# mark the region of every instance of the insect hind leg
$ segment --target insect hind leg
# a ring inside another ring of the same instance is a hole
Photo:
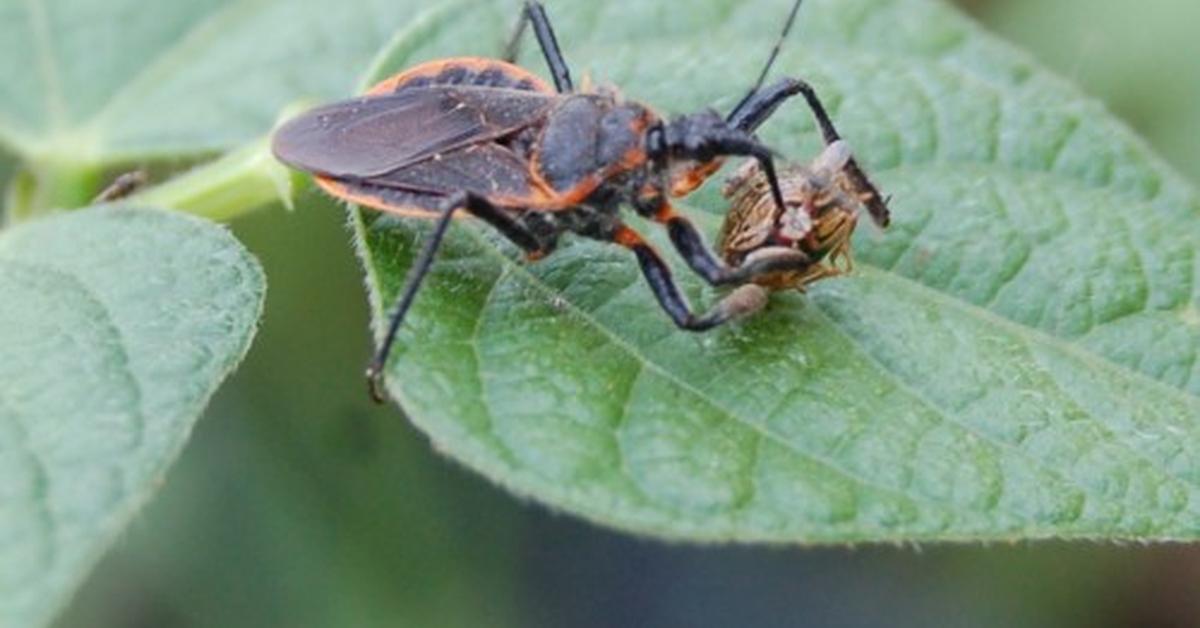
[[[560,49],[553,29],[541,3],[533,0],[526,0],[516,26],[505,49],[504,60],[510,63],[515,62],[525,30],[529,24],[533,25],[534,32],[551,73],[556,89],[560,93],[574,92],[574,88],[569,69]]]
[[[466,192],[459,192],[442,200],[438,210],[439,216],[432,231],[410,269],[403,288],[392,309],[386,334],[366,371],[370,395],[377,403],[385,400],[382,383],[383,373],[400,327],[434,261],[456,210],[464,210],[486,222],[507,238],[525,250],[530,257],[538,257],[546,251],[546,246],[535,235],[518,223],[503,210],[497,207],[483,197]]]

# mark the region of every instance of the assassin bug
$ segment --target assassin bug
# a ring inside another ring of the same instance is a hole
[[[714,173],[726,156],[752,157],[761,169],[776,207],[785,207],[771,152],[753,133],[787,99],[801,94],[812,110],[827,144],[840,138],[812,87],[799,79],[785,79],[764,88],[763,83],[796,16],[801,0],[795,1],[781,35],[754,86],[725,117],[710,109],[665,120],[646,106],[623,99],[613,90],[577,91],[542,5],[529,0],[524,6],[503,60],[467,57],[436,60],[413,67],[375,85],[362,97],[318,107],[282,125],[273,136],[273,151],[279,160],[315,175],[317,184],[333,196],[389,213],[436,220],[392,311],[388,330],[366,373],[374,397],[381,400],[380,379],[399,327],[433,261],[454,213],[461,210],[487,223],[535,260],[553,251],[561,234],[569,232],[619,245],[632,251],[657,301],[680,329],[704,331],[759,307],[751,281],[760,275],[807,268],[814,262],[805,252],[790,247],[762,247],[732,267],[712,253],[693,224],[672,207],[669,198],[687,195]],[[739,286],[707,312],[695,314],[681,293],[661,256],[636,232],[621,221],[621,205],[667,227],[671,242],[690,268],[713,286]],[[524,32],[531,25],[549,68],[553,86],[513,63]],[[871,213],[881,222],[887,221],[887,208],[876,194]],[[871,185],[852,158],[846,165],[847,174]]]

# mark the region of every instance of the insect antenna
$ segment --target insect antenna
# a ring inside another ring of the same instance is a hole
[[[755,83],[745,95],[733,109],[733,111],[739,111],[748,100],[761,88],[781,49],[782,45],[788,36],[797,16],[803,0],[796,0],[791,9],[787,19],[780,35],[777,39]]]

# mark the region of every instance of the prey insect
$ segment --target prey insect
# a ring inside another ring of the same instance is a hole
[[[766,291],[788,289],[805,290],[807,286],[819,280],[844,274],[853,268],[850,239],[857,225],[860,207],[869,207],[876,199],[877,192],[873,185],[865,186],[845,168],[851,157],[849,145],[840,140],[828,145],[811,163],[784,166],[778,173],[786,208],[781,213],[773,200],[766,178],[754,162],[747,162],[727,180],[722,193],[731,203],[718,236],[716,245],[724,262],[734,266],[744,264],[748,258],[767,248],[784,247],[801,251],[814,262],[808,267],[760,274],[751,281],[762,288],[760,300],[765,302]]]
[[[765,87],[763,83],[798,12],[800,0],[794,3],[782,33],[754,86],[726,115],[710,110],[667,118],[608,89],[577,91],[543,6],[531,0],[525,4],[504,59],[461,57],[426,62],[378,83],[362,97],[318,107],[284,124],[274,135],[273,152],[283,163],[314,174],[317,184],[335,197],[394,214],[435,220],[392,311],[386,333],[366,373],[374,398],[382,399],[380,380],[399,328],[431,266],[454,215],[458,210],[480,219],[536,259],[551,253],[564,232],[613,243],[632,251],[657,302],[680,329],[704,331],[762,306],[751,298],[757,277],[783,272],[802,272],[815,262],[805,251],[789,247],[763,247],[734,265],[724,261],[709,248],[692,222],[675,210],[669,199],[689,194],[720,168],[724,157],[749,157],[759,166],[773,204],[783,213],[785,205],[771,150],[753,134],[783,102],[799,94],[807,102],[827,143],[841,138],[813,89],[804,81],[788,77]],[[621,219],[622,206],[666,227],[672,244],[691,270],[711,285],[737,287],[707,311],[697,313],[685,299],[660,254]],[[513,64],[524,32],[531,25],[554,85]],[[876,202],[868,207],[877,220],[886,223],[887,209],[875,194]],[[870,185],[852,158],[844,171]]]
[[[92,204],[103,203],[108,203],[129,197],[145,185],[149,180],[148,174],[142,170],[134,170],[118,176],[92,200]]]

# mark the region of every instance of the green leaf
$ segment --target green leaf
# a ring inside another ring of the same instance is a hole
[[[97,207],[41,220],[0,234],[0,406],[0,588],[0,626],[43,625],[66,600],[88,570],[160,484],[214,390],[246,353],[262,307],[264,281],[258,264],[225,230],[201,220],[165,212]]]
[[[527,264],[485,228],[457,223],[402,333],[387,379],[389,390],[437,448],[514,492],[607,525],[670,538],[797,542],[1062,538],[1194,539],[1200,537],[1200,301],[1196,286],[1200,207],[1196,193],[1104,109],[935,0],[814,0],[805,4],[798,33],[785,49],[775,72],[804,76],[818,88],[856,152],[893,200],[895,223],[885,235],[864,226],[855,237],[860,270],[848,278],[821,282],[806,295],[779,294],[763,315],[698,336],[676,330],[656,305],[628,254],[613,246],[575,239],[544,261]],[[791,0],[710,0],[678,6],[629,0],[609,3],[555,2],[548,8],[573,67],[669,113],[732,105],[756,74]],[[427,225],[365,212],[355,222],[379,330]],[[795,160],[806,160],[819,146],[803,104],[788,104],[763,131],[762,138]],[[688,200],[711,236],[722,203],[711,186]],[[693,303],[710,303],[717,296],[677,263],[675,269]],[[541,69],[539,56],[528,41],[523,61]]]

